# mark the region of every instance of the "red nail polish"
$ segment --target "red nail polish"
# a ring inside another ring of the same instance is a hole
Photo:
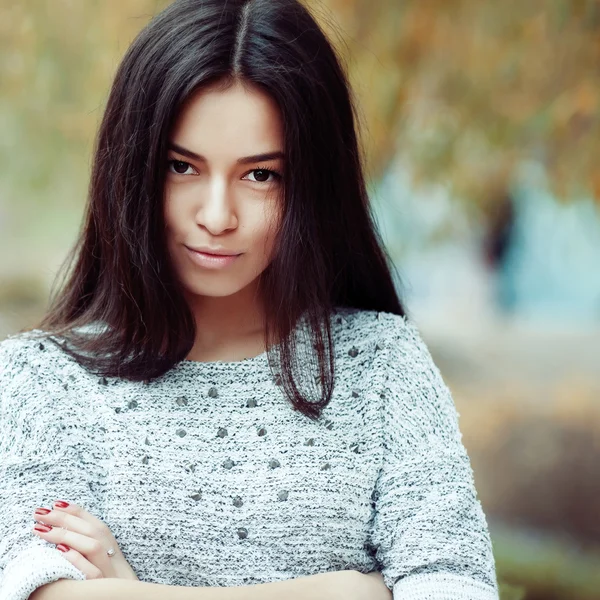
[[[54,505],[60,508],[65,508],[69,506],[70,505],[66,502],[58,500],[60,501],[54,501]]]
[[[64,544],[61,543],[56,546],[56,548],[62,552],[67,552],[71,549],[69,547]]]
[[[50,509],[42,508],[37,508],[35,512],[35,514],[47,515],[47,514],[51,512]]]
[[[52,530],[52,526],[47,525],[43,524],[36,524],[34,527],[35,530],[46,533]]]

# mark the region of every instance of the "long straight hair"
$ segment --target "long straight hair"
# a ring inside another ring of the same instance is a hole
[[[393,266],[380,237],[369,203],[356,129],[358,117],[349,83],[339,57],[309,10],[297,0],[177,0],[151,20],[131,44],[116,73],[96,140],[87,204],[82,229],[62,268],[63,276],[58,293],[52,293],[49,309],[38,327],[47,337],[62,336],[61,347],[84,367],[102,376],[145,382],[162,375],[190,354],[196,336],[195,322],[168,258],[162,206],[169,134],[183,102],[203,86],[216,83],[226,87],[236,82],[260,87],[275,100],[282,114],[286,163],[283,186],[283,216],[270,265],[260,274],[259,289],[267,314],[265,341],[271,366],[276,362],[285,393],[296,410],[315,420],[332,397],[335,375],[331,322],[332,309],[338,306],[405,314],[391,271]],[[298,360],[295,338],[290,335],[301,316],[306,320],[319,375],[310,379],[322,383],[315,399],[301,392],[293,371],[307,372],[314,354]],[[100,323],[105,326],[94,329],[88,326]]]

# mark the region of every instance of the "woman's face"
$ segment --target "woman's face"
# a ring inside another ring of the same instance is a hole
[[[165,183],[164,214],[170,260],[187,296],[230,296],[251,284],[270,263],[274,238],[280,224],[283,187],[283,130],[279,110],[275,102],[259,88],[245,88],[238,84],[226,91],[219,91],[213,87],[204,88],[191,97],[183,107],[171,132]],[[240,255],[221,266],[208,262],[194,251],[202,248],[222,250],[227,253]]]

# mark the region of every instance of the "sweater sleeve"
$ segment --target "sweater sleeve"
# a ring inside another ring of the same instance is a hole
[[[0,600],[26,600],[33,591],[42,585],[62,578],[84,580],[85,574],[71,564],[54,545],[36,536],[32,531],[34,524],[33,513],[37,507],[51,508],[51,504],[58,499],[75,502],[97,516],[99,503],[94,487],[100,476],[98,456],[88,444],[79,418],[68,400],[66,383],[61,382],[56,361],[47,357],[52,351],[42,343],[12,337],[0,343],[0,504],[3,508],[0,523]]]
[[[374,493],[375,507],[373,542],[384,581],[393,594],[394,600],[498,600],[498,590],[492,546],[486,519],[474,486],[473,473],[458,424],[458,415],[450,392],[415,326],[401,316],[380,312],[381,340],[378,360],[383,388],[380,395],[381,401],[383,462]]]

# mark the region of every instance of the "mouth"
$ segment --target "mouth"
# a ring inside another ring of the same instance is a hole
[[[242,253],[227,251],[223,249],[212,249],[208,247],[202,247],[194,248],[186,246],[189,250],[211,256],[237,256]]]
[[[203,268],[210,269],[218,269],[231,265],[242,254],[216,254],[192,249],[186,246],[185,247],[191,260],[197,265]]]

